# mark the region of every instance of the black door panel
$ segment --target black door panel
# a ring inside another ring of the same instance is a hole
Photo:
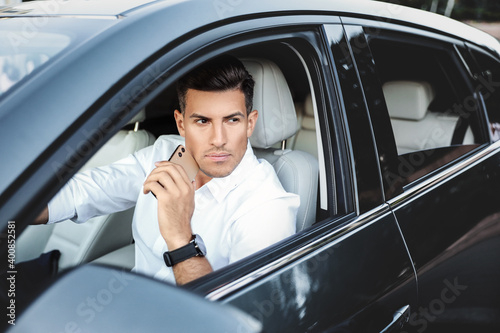
[[[419,317],[414,317],[413,325],[421,331],[427,328],[439,330],[452,324],[455,330],[466,331],[478,325],[484,330],[500,328],[500,261],[500,221],[499,196],[500,181],[497,170],[500,163],[500,154],[498,153],[466,171],[413,199],[408,200],[396,207],[394,211],[406,240],[417,270],[419,285]]]
[[[379,332],[390,324],[396,311],[409,304],[411,310],[416,303],[416,283],[412,266],[399,230],[390,211],[382,216],[331,242],[282,270],[265,278],[246,289],[227,298],[225,302],[232,304],[262,321],[268,332],[318,332],[327,330],[333,332],[345,330],[349,332]]]

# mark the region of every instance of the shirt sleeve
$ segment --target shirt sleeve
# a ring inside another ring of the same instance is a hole
[[[234,262],[269,246],[285,238],[294,234],[296,229],[296,216],[299,204],[299,197],[292,194],[285,197],[273,199],[266,202],[253,209],[242,216],[232,225],[229,263]]]
[[[107,166],[99,167],[76,174],[59,192],[48,204],[49,216],[49,223],[59,222],[68,219],[78,223],[82,223],[93,217],[112,213],[124,210],[134,206],[136,202],[146,176],[145,160],[151,147],[149,147]]]

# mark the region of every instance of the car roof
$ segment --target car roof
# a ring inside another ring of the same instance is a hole
[[[9,17],[54,16],[104,16],[115,17],[134,8],[138,8],[155,0],[76,0],[64,1],[52,0],[50,1],[35,1],[25,2],[12,6],[7,6],[0,9],[0,16]]]
[[[201,0],[74,0],[67,1],[54,0],[50,1],[34,1],[0,8],[0,17],[58,16],[63,17],[71,16],[76,17],[106,17],[113,18],[130,16],[141,8],[157,5],[161,7],[179,4],[196,8],[196,12],[190,11],[193,17],[201,15],[211,16],[213,22],[244,16],[274,13],[280,12],[284,14],[332,14],[363,18],[374,18],[378,21],[400,23],[438,32],[472,41],[489,49],[500,55],[500,45],[495,38],[477,29],[462,23],[437,14],[385,2],[362,0],[310,0],[306,2],[279,0],[256,2],[237,0],[228,1],[222,0],[215,0],[211,1]]]

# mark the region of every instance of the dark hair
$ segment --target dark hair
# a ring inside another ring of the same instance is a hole
[[[186,96],[188,89],[204,91],[226,91],[238,89],[243,92],[245,99],[245,103],[247,114],[252,111],[253,103],[253,97],[254,81],[252,77],[245,68],[241,61],[232,56],[226,55],[222,55],[207,62],[196,68],[180,79],[177,83],[177,92],[181,111],[183,114],[186,104]]]

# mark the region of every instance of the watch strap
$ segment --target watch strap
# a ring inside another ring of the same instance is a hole
[[[175,250],[165,252],[163,255],[165,263],[169,268],[176,264],[193,257],[203,255],[203,254],[197,247],[195,243],[195,237],[186,245],[179,248]]]

